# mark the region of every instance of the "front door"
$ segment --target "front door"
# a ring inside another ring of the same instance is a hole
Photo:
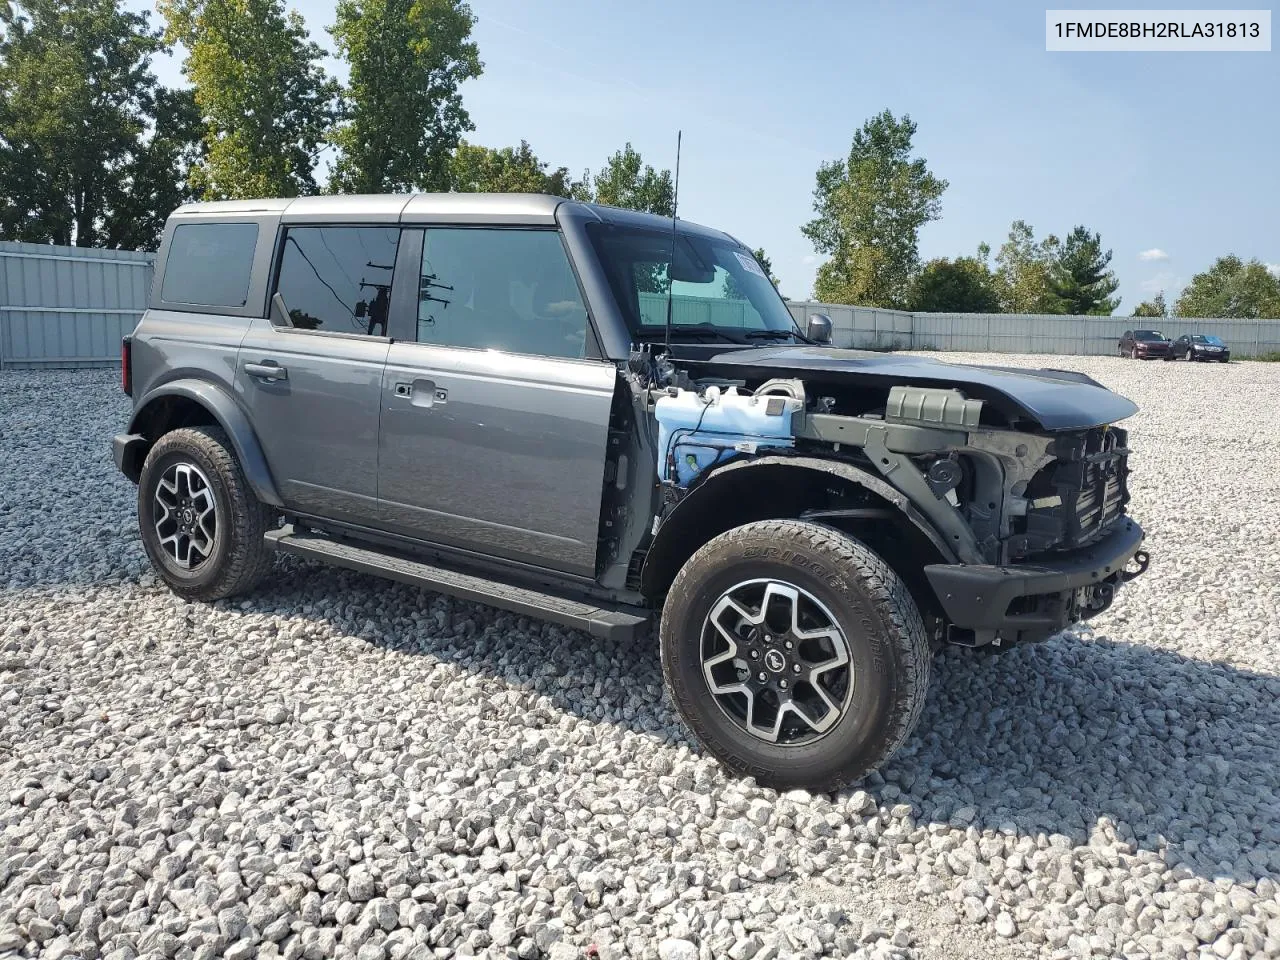
[[[400,233],[398,226],[286,226],[274,292],[282,296],[291,327],[256,318],[240,347],[236,381],[283,501],[290,510],[348,522],[377,523],[378,437],[383,372],[390,342],[386,327],[391,281]]]
[[[379,493],[384,525],[422,539],[584,575],[594,575],[609,421],[617,369],[608,361],[586,359],[587,313],[559,234],[551,229],[453,228],[428,228],[423,235],[417,316],[412,339],[392,343],[383,377],[379,464]]]

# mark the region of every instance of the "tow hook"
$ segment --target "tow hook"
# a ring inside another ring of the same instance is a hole
[[[1149,566],[1150,560],[1149,554],[1145,551],[1137,551],[1129,562],[1137,565],[1137,570],[1132,570],[1128,569],[1128,564],[1119,574],[1120,579],[1124,582],[1128,582],[1132,580],[1146,572]]]

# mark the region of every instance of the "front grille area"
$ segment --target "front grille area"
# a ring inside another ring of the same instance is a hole
[[[1010,539],[1010,552],[1017,558],[1042,552],[1078,549],[1101,538],[1124,513],[1129,500],[1127,431],[1112,427],[1101,427],[1082,432],[1061,435],[1055,438],[1052,451],[1056,459],[1033,478],[1025,495],[1029,505],[1023,530]]]

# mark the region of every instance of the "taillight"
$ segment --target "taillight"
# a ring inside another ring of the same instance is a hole
[[[121,384],[123,392],[127,395],[132,396],[131,347],[132,337],[124,336],[121,343]]]

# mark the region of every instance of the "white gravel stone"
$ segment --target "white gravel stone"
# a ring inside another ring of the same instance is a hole
[[[0,954],[97,958],[330,957],[578,957],[695,958],[994,958],[1280,956],[1280,527],[1280,365],[1143,363],[1104,358],[994,358],[996,363],[1078,369],[1131,396],[1144,408],[1131,422],[1133,513],[1148,529],[1152,571],[1125,588],[1112,611],[1041,645],[983,657],[951,649],[939,655],[920,728],[886,769],[836,797],[776,792],[730,778],[691,741],[664,697],[653,647],[619,645],[393,583],[287,560],[254,596],[211,605],[186,604],[158,585],[137,542],[134,487],[115,473],[107,446],[128,415],[111,371],[0,373],[0,934]]]

